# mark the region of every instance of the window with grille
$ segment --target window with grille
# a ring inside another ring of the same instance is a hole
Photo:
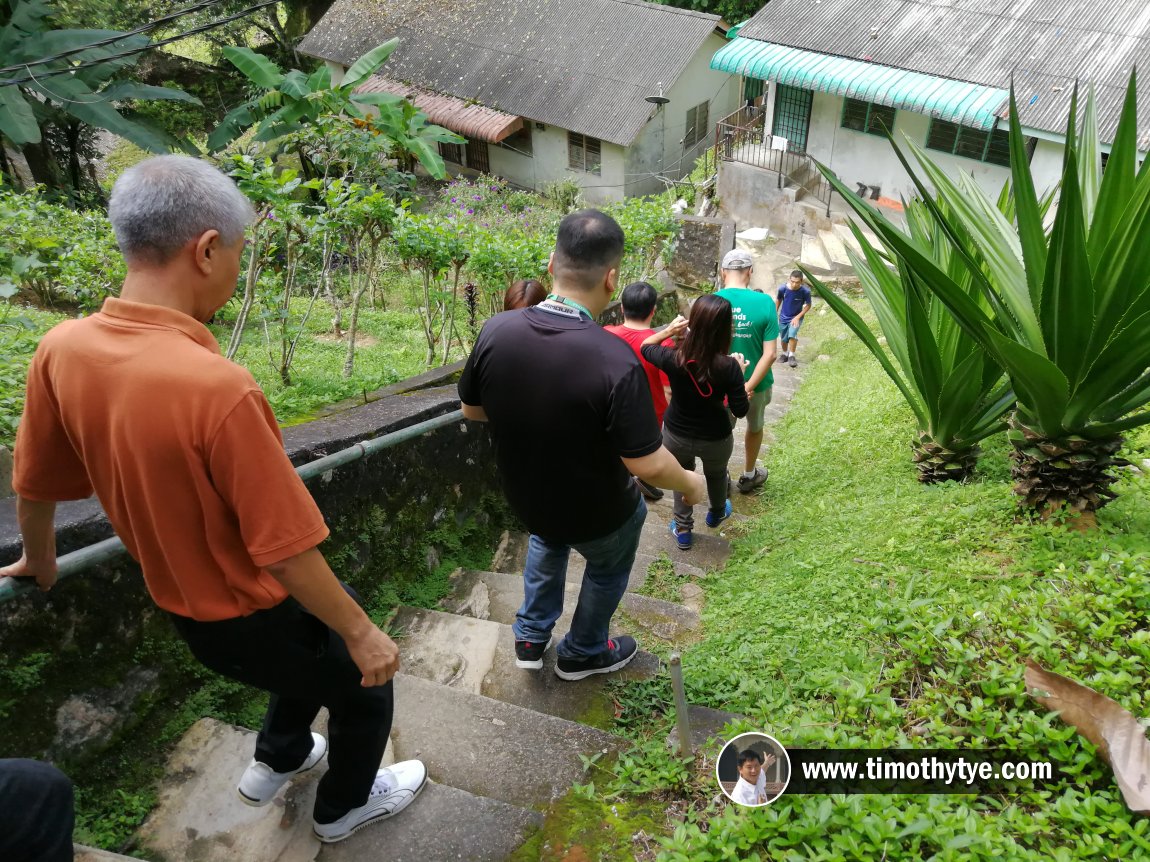
[[[929,148],[980,161],[1009,167],[1009,138],[1007,130],[999,129],[986,131],[933,118],[928,134],[926,145]],[[1027,139],[1027,154],[1033,154],[1035,139]]]
[[[704,102],[686,111],[686,129],[683,144],[685,149],[690,149],[700,142],[706,140],[708,132],[709,102]]]
[[[490,173],[489,151],[488,143],[483,141],[468,139],[465,149],[467,167],[482,173]]]
[[[439,145],[440,153],[444,160],[455,164],[462,165],[464,164],[463,144],[447,143],[441,142]]]
[[[601,175],[601,144],[600,140],[580,133],[568,132],[568,148],[569,168],[598,175]]]
[[[500,148],[508,149],[523,155],[532,156],[533,150],[532,129],[530,123],[525,123],[521,129],[503,140],[499,144]]]
[[[851,98],[844,98],[844,104],[841,122],[842,127],[865,133],[881,136],[885,136],[894,127],[895,108]]]

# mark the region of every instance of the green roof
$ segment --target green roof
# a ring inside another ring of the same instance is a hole
[[[906,70],[742,37],[737,37],[716,53],[710,64],[712,69],[791,86],[853,98],[916,112],[959,124],[988,130],[994,127],[1009,96],[1006,90]]]

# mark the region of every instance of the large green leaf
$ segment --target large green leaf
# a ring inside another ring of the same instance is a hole
[[[399,43],[399,38],[393,38],[360,56],[346,72],[340,87],[353,89],[363,83],[381,67],[395,50]]]
[[[1005,398],[1001,393],[989,399],[990,412],[997,411],[995,415],[988,417],[979,411],[980,403],[988,400],[981,379],[985,357],[973,352],[947,376],[937,396],[937,403],[934,409],[936,424],[933,430],[936,439],[944,442],[959,439],[972,444],[1005,426],[1002,417],[1013,401],[1012,392]]]
[[[354,93],[351,97],[351,101],[359,104],[366,105],[378,108],[382,106],[391,106],[403,101],[402,97],[391,93],[375,92],[369,93]]]
[[[868,326],[849,304],[808,271],[804,270],[807,279],[819,295],[856,335],[877,359],[883,369],[896,385],[914,413],[921,428],[926,429],[929,425],[929,417],[914,390],[905,382]]]
[[[278,88],[284,76],[277,66],[266,58],[247,47],[228,46],[222,49],[223,55],[250,80],[259,87],[266,89]]]
[[[203,103],[196,97],[179,89],[159,86],[140,84],[135,82],[127,81],[114,84],[99,92],[107,101],[134,100],[160,100],[179,101],[199,105]]]
[[[1018,398],[1019,407],[1040,423],[1042,432],[1051,437],[1061,436],[1064,429],[1064,420],[1069,399],[1069,385],[1065,376],[1048,358],[1037,353],[992,329],[988,335],[995,348],[995,354],[1007,372]]]
[[[1032,302],[1019,239],[1012,226],[973,178],[960,171],[954,180],[927,156],[914,142],[908,140],[907,145],[935,189],[938,197],[947,205],[940,220],[945,226],[953,218],[961,227],[962,235],[969,237],[980,252],[981,261],[988,267],[990,288],[993,293],[992,301],[997,305],[1001,304],[1009,313],[1008,319],[1015,324],[1020,340],[1038,353],[1044,350],[1042,334]]]
[[[847,252],[866,296],[875,312],[879,327],[887,341],[888,347],[905,375],[911,379],[911,361],[907,346],[906,327],[906,302],[901,281],[886,265],[873,246],[852,222],[851,228],[863,253],[862,258],[848,245]]]
[[[18,147],[38,143],[41,139],[41,132],[32,108],[25,99],[21,90],[17,86],[0,87],[0,133]]]
[[[1136,188],[1137,142],[1138,127],[1137,114],[1136,73],[1132,70],[1128,88],[1106,168],[1103,173],[1093,220],[1090,226],[1090,251],[1095,271],[1107,265],[1103,252],[1106,243],[1119,226],[1120,220],[1130,202]],[[1102,304],[1105,300],[1097,286],[1095,292],[1096,303]]]
[[[444,179],[446,175],[446,167],[442,157],[432,142],[417,138],[410,140],[407,144],[408,149],[413,153],[427,172],[435,179]]]
[[[1093,220],[1100,186],[1102,170],[1102,154],[1098,128],[1097,112],[1094,86],[1091,81],[1087,91],[1086,106],[1083,115],[1083,124],[1077,152],[1068,149],[1068,155],[1073,154],[1077,162],[1082,210],[1085,224],[1090,225]]]
[[[239,106],[228,113],[220,123],[209,135],[207,141],[208,152],[217,153],[238,137],[255,122],[256,118],[253,109],[253,104],[249,102]]]
[[[910,359],[910,372],[913,376],[918,390],[933,412],[937,415],[938,393],[942,391],[944,379],[942,365],[919,288],[915,284],[914,274],[910,272],[904,275],[904,289],[907,349]]]
[[[1042,216],[1043,212],[1038,200],[1030,167],[1030,159],[1018,112],[1013,86],[1010,93],[1009,136],[1012,194],[1020,246],[1022,251],[1031,303],[1035,308],[1040,304],[1042,277],[1046,267],[1047,245]]]
[[[1092,275],[1086,241],[1085,202],[1080,198],[1079,177],[1075,153],[1071,151],[1066,154],[1061,189],[1061,198],[1051,235],[1041,299],[1041,322],[1048,355],[1067,377],[1072,391],[1077,386],[1086,358],[1086,346],[1090,343],[1093,332],[1094,314],[1092,288]]]

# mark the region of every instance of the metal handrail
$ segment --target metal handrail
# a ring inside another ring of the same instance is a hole
[[[814,160],[806,153],[772,149],[766,145],[765,111],[748,108],[741,108],[718,123],[716,133],[716,159],[739,162],[776,172],[778,176],[778,187],[794,182],[800,190],[824,203],[829,217],[833,188],[822,174]],[[806,178],[796,182],[795,177],[806,174]],[[748,144],[752,145],[750,154],[745,150]]]
[[[372,439],[358,442],[349,447],[294,468],[303,481],[321,476],[339,467],[400,444],[463,419],[462,411],[458,409],[442,415]],[[119,537],[113,537],[58,557],[58,581],[94,566],[117,558],[127,552]],[[0,603],[37,589],[31,579],[16,579],[4,576],[0,581]]]

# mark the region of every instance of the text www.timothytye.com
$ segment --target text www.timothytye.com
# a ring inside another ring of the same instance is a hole
[[[957,793],[1008,792],[1052,783],[1058,779],[1054,765],[1046,760],[1018,758],[1017,753],[993,751],[918,750],[830,750],[789,749],[793,777],[787,793]]]

